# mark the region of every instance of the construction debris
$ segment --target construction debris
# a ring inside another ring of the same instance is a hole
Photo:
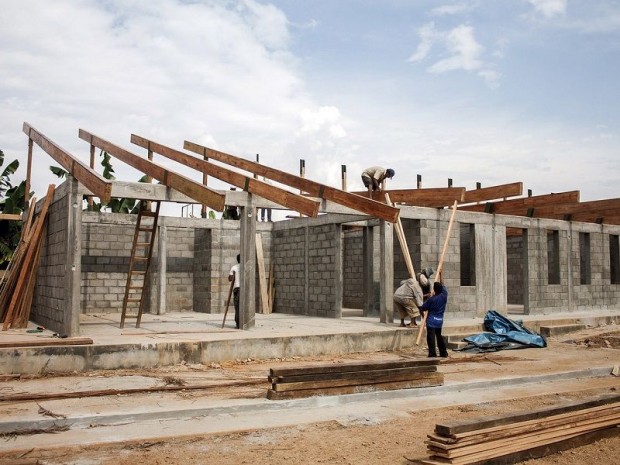
[[[268,379],[272,386],[268,393],[267,398],[273,400],[299,398],[321,395],[335,395],[388,390],[438,386],[443,385],[443,374],[437,371],[438,360],[404,360],[392,362],[359,363],[333,364],[317,366],[304,366],[296,368],[271,369]]]

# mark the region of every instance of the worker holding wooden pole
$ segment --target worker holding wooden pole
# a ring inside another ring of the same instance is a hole
[[[432,296],[423,304],[422,309],[425,312],[415,345],[419,345],[426,326],[427,332],[427,343],[429,351],[429,357],[434,357],[435,339],[437,339],[441,357],[447,357],[447,351],[441,335],[441,330],[443,323],[443,315],[447,301],[447,289],[442,284],[441,274],[444,261],[456,212],[458,202],[455,201],[452,208],[452,213],[449,222],[445,240],[436,274],[437,280],[433,287]],[[436,315],[432,321],[428,324],[429,315]],[[432,328],[430,332],[427,329]],[[433,337],[431,342],[431,334]]]

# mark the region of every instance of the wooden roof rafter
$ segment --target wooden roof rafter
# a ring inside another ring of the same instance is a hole
[[[352,209],[393,223],[397,221],[399,214],[398,208],[329,186],[251,161],[206,147],[189,141],[184,141],[184,148],[199,155],[219,161],[291,187],[307,193],[311,196],[327,200]]]
[[[272,201],[287,208],[311,217],[317,217],[320,202],[307,197],[293,193],[259,180],[197,158],[132,133],[130,142],[164,156],[172,160],[183,164],[203,173],[221,180],[251,193]]]
[[[55,160],[65,170],[85,186],[96,196],[100,198],[102,202],[107,203],[111,200],[112,182],[104,178],[91,168],[66,151],[33,127],[29,123],[23,122],[23,132],[35,143]]]
[[[492,186],[471,190],[467,190],[461,203],[465,204],[470,203],[484,202],[496,199],[502,199],[506,200],[507,197],[521,196],[523,193],[523,182],[514,182],[514,183]]]
[[[464,197],[466,190],[464,187],[448,187],[444,188],[429,188],[411,189],[389,190],[381,192],[372,192],[372,199],[383,202],[385,193],[389,194],[390,199],[395,203],[411,206],[441,208],[453,205],[454,201],[461,202]],[[357,191],[352,193],[368,198],[368,191]]]
[[[569,191],[567,192],[557,193],[521,198],[507,200],[503,201],[482,203],[482,204],[460,206],[460,210],[520,216],[531,216],[535,208],[551,205],[568,204],[575,204],[579,202],[579,191]]]
[[[79,137],[92,145],[104,151],[167,186],[184,194],[198,202],[206,205],[218,211],[223,211],[225,203],[225,197],[224,195],[173,171],[169,170],[130,152],[114,144],[83,129],[79,129]]]

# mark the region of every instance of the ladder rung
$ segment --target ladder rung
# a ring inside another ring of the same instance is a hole
[[[136,243],[136,247],[145,247],[150,246],[150,242],[147,242],[143,243]]]
[[[134,257],[134,260],[148,260],[148,257]]]
[[[151,232],[151,234],[154,230],[155,229],[151,227],[151,228],[142,227],[138,229],[140,230],[138,231],[147,232]]]
[[[141,302],[142,299],[138,298],[137,299],[135,298],[129,298],[128,297],[127,302]]]
[[[146,273],[146,271],[136,271],[132,270],[128,273],[132,274],[141,275],[145,275]]]
[[[143,286],[128,286],[128,289],[142,289],[145,287]]]
[[[141,216],[151,217],[155,217],[156,215],[156,213],[155,212],[143,211],[141,212]]]

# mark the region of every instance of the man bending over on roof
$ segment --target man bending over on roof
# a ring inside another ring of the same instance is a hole
[[[387,178],[391,178],[390,179],[394,176],[395,172],[394,170],[390,168],[386,169],[382,167],[378,166],[374,166],[368,168],[364,170],[361,176],[364,186],[368,189],[369,197],[372,198],[372,191],[382,191],[382,184]]]

